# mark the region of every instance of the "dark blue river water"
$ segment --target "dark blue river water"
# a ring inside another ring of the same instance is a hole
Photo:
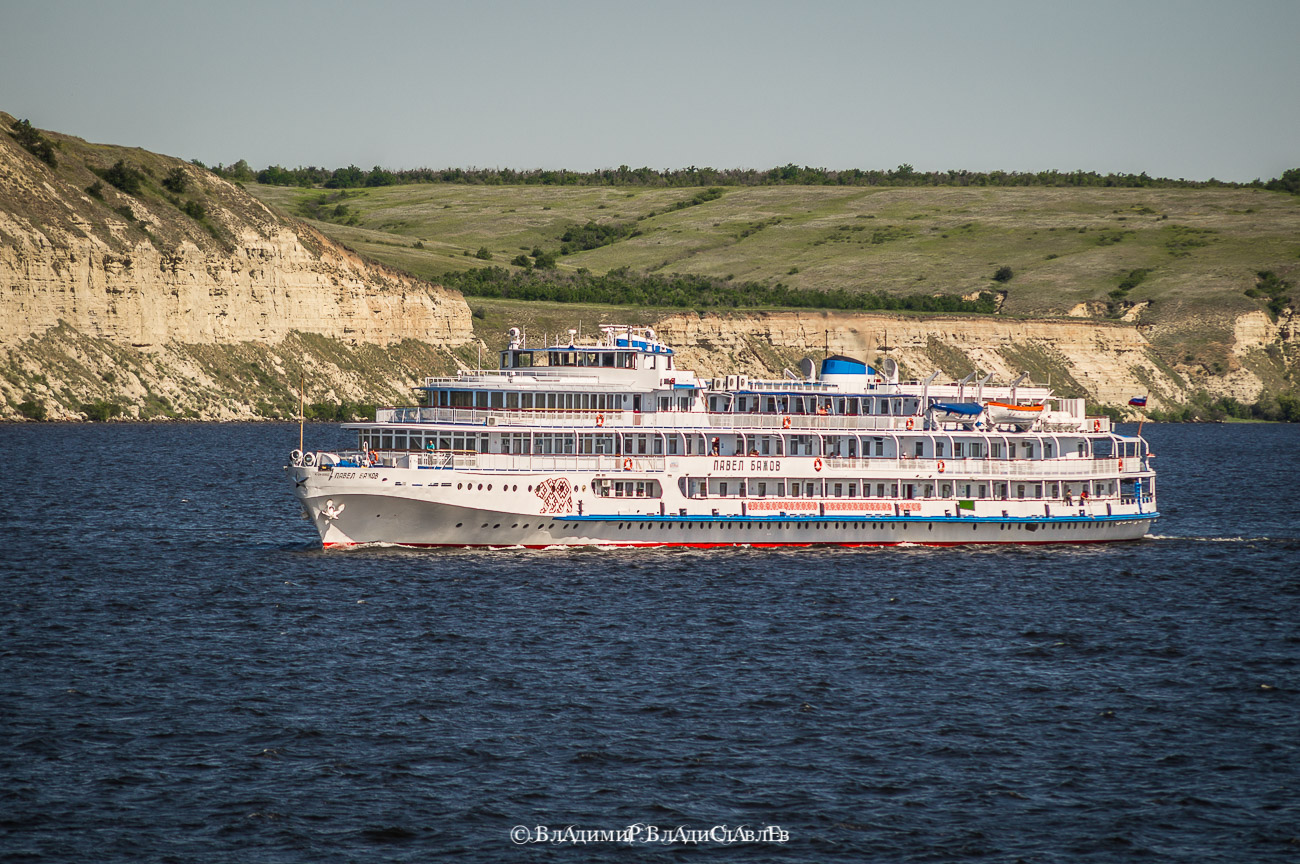
[[[274,425],[0,426],[0,519],[0,860],[273,862],[562,860],[1180,862],[1296,861],[1300,856],[1300,522],[1296,493],[1300,428],[1276,426],[1146,426],[1159,463],[1162,520],[1146,541],[1103,547],[754,551],[320,551],[279,470],[298,430]],[[309,443],[328,445],[339,432],[309,427]],[[624,831],[624,843],[587,832]]]

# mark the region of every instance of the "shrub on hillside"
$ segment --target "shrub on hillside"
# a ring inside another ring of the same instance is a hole
[[[584,226],[569,227],[560,238],[561,244],[560,255],[568,255],[576,252],[590,250],[614,243],[625,237],[636,236],[640,233],[631,225],[618,223],[608,224],[599,224],[589,220]]]
[[[122,413],[122,407],[115,403],[102,400],[96,400],[92,402],[81,404],[81,410],[86,416],[87,420],[94,422],[104,422]]]
[[[126,164],[124,160],[118,160],[112,167],[95,172],[103,179],[124,193],[136,196],[140,193],[144,175],[137,169]]]
[[[1286,171],[1282,174],[1280,178],[1269,181],[1266,185],[1267,190],[1282,191],[1300,195],[1300,168],[1294,168]]]
[[[57,145],[47,139],[36,129],[32,126],[29,120],[24,119],[15,122],[10,133],[20,145],[52,168],[57,167],[57,160],[54,154],[54,150]]]
[[[44,422],[47,418],[47,412],[46,407],[43,401],[38,400],[33,396],[29,396],[29,398],[15,407],[23,416],[33,420]]]
[[[556,255],[536,249],[536,269],[510,270],[496,266],[442,275],[444,284],[469,296],[557,302],[706,308],[771,306],[834,309],[868,309],[943,312],[973,312],[991,314],[997,312],[997,297],[991,292],[981,292],[976,300],[966,300],[954,295],[921,295],[895,296],[868,292],[826,291],[793,288],[782,283],[734,283],[709,277],[685,274],[638,274],[625,267],[597,276],[584,268],[575,274],[561,273],[554,269]]]
[[[188,185],[188,179],[183,167],[177,166],[170,171],[162,181],[164,188],[179,195],[185,191]]]
[[[1291,302],[1288,293],[1292,283],[1278,277],[1274,271],[1257,271],[1255,286],[1243,292],[1249,297],[1266,299],[1269,316],[1276,321],[1279,315]]]

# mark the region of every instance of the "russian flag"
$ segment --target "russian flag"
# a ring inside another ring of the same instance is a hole
[[[1147,396],[1140,396],[1138,397],[1134,397],[1130,399],[1128,404],[1131,406],[1140,407],[1145,407],[1147,402]]]

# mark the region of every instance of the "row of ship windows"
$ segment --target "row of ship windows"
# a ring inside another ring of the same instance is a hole
[[[429,407],[472,408],[506,410],[619,411],[632,405],[631,396],[621,393],[584,392],[580,393],[548,392],[516,392],[453,390],[435,390],[430,393]]]
[[[892,481],[835,482],[817,479],[727,481],[714,478],[683,478],[683,493],[692,498],[734,497],[739,498],[787,497],[796,498],[953,498],[1010,500],[1015,499],[1058,499],[1079,497],[1084,494],[1100,497],[1114,497],[1118,484],[1114,480],[1058,482],[928,483],[911,483]]]
[[[722,394],[708,397],[707,405],[710,411],[715,413],[805,415],[838,415],[851,416],[866,415],[897,416],[915,414],[919,402],[914,398],[803,396],[738,396],[734,398]]]
[[[359,443],[364,450],[447,450],[518,455],[641,455],[787,456],[823,456],[835,458],[893,457],[892,440],[873,436],[833,435],[734,435],[709,437],[702,434],[602,433],[575,436],[571,433],[480,433],[458,434],[368,430],[360,432]],[[926,438],[898,442],[898,454],[924,458],[1053,458],[1059,451],[1052,441],[1003,442],[974,440],[952,441]],[[1133,455],[1133,446],[1125,443],[1120,455]],[[1085,442],[1077,442],[1077,455],[1086,455]]]
[[[1085,493],[1098,497],[1114,497],[1117,486],[1115,481],[1038,482],[1028,483],[907,483],[874,481],[834,482],[822,480],[755,481],[732,482],[723,480],[683,478],[684,493],[691,498],[736,497],[846,498],[895,498],[910,499],[935,497],[936,487],[940,498],[995,499],[999,500],[1080,497]],[[657,480],[614,480],[601,478],[592,482],[592,491],[599,497],[630,498],[662,498],[662,488]],[[474,491],[492,491],[493,483],[457,483],[456,488]],[[501,491],[518,492],[518,484],[501,484]],[[583,484],[574,490],[580,492],[587,491]],[[526,485],[526,492],[532,492],[532,485]]]
[[[440,389],[430,391],[427,407],[472,408],[494,410],[612,411],[628,409],[641,410],[641,394],[586,392],[529,392]],[[916,413],[917,401],[913,398],[893,398],[806,396],[740,396],[714,395],[705,404],[711,413],[751,414],[871,416],[899,416]],[[695,401],[693,396],[658,396],[654,405],[661,411],[691,411]]]
[[[749,522],[700,522],[698,527],[742,531],[758,529],[769,530],[843,530],[849,528],[879,530],[889,526],[880,522],[860,522],[856,523],[834,522],[799,523],[779,522],[761,523]],[[1096,529],[1104,523],[1092,522],[1069,522],[1040,524],[1024,523],[998,523],[999,530],[1043,530]],[[696,530],[696,522],[676,523],[658,523],[658,530]],[[648,523],[621,522],[617,524],[618,530],[629,530],[636,526],[641,530],[653,530],[655,525]],[[528,530],[532,523],[512,523],[510,529]],[[555,527],[554,523],[545,524],[538,522],[536,530],[551,530]],[[500,529],[504,523],[485,523],[479,527],[484,528]],[[890,524],[900,525],[906,532],[912,523],[904,521]],[[980,524],[971,525],[973,531],[978,531]],[[934,523],[927,523],[928,530],[933,531]],[[461,529],[465,523],[459,522],[454,526]],[[570,531],[578,530],[577,526],[569,526]]]
[[[900,525],[904,531],[914,524],[919,528],[920,520],[915,523],[904,521],[889,523],[874,521],[868,516],[866,521],[858,522],[715,522],[698,522],[700,528],[712,527],[727,530],[752,530],[756,528],[767,530],[842,530],[852,528],[860,530],[877,530],[887,528],[891,525]],[[1060,530],[1074,528],[1094,529],[1103,526],[1101,522],[1067,522],[1063,523],[998,523],[999,530]],[[696,522],[676,523],[658,523],[659,530],[670,530],[679,527],[683,530],[695,530]],[[646,522],[617,523],[620,530],[630,529],[639,525],[640,530],[653,530],[656,525]],[[933,531],[935,523],[926,523],[928,530]],[[981,525],[974,523],[971,527],[976,532]],[[486,522],[482,527],[488,527]]]

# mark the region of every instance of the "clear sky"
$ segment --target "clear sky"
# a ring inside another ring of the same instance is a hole
[[[767,168],[788,163],[831,168],[887,169],[906,162],[921,170],[1087,170],[1240,181],[1269,179],[1300,163],[1300,0],[890,0],[768,0],[473,2],[368,2],[120,0],[0,0],[0,111],[96,142],[130,145],[205,162],[325,166],[570,168],[639,167]]]

